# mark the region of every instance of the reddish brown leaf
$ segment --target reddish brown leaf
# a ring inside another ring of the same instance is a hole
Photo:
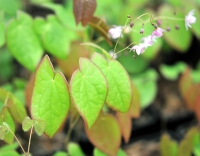
[[[191,87],[190,85],[190,89],[189,87],[184,96],[184,98],[188,108],[193,111],[195,110],[194,107],[195,102],[198,96],[200,96],[200,85],[192,85]]]
[[[183,74],[180,79],[179,84],[179,89],[184,100],[187,101],[188,101],[187,98],[189,92],[188,92],[191,87],[192,86],[193,86],[192,80],[190,74],[190,69],[187,69]],[[186,102],[188,106],[189,109],[193,110],[193,106]]]
[[[108,33],[107,33],[109,28],[106,22],[102,19],[98,17],[92,17],[92,18],[88,24],[97,32],[104,37],[109,44],[112,45],[112,43],[109,37],[108,38]]]
[[[96,147],[100,150],[106,154],[107,154],[110,156],[116,156],[118,150],[120,145],[121,141],[120,129],[118,124],[115,118],[111,115],[105,115],[102,113],[101,112],[93,126],[88,130],[86,124],[85,126],[85,130],[89,138],[89,139],[94,145]]]
[[[80,22],[82,22],[83,27],[84,26],[91,20],[93,15],[96,8],[96,0],[73,0],[73,10],[76,21],[76,25],[77,24]]]
[[[73,12],[75,17],[76,23],[77,24],[81,21],[82,17],[83,8],[84,0],[73,0]]]
[[[123,113],[117,112],[116,114],[118,122],[120,127],[121,133],[126,143],[128,143],[130,138],[132,127],[131,117],[130,117],[129,113]]]
[[[133,92],[132,101],[128,112],[130,116],[130,117],[134,118],[138,118],[140,115],[140,97],[138,89],[132,84],[133,88],[132,86],[133,90]]]
[[[71,77],[75,70],[77,70],[79,67],[79,58],[81,57],[88,58],[90,57],[90,53],[85,47],[80,45],[82,43],[80,42],[72,42],[70,46],[70,50],[68,55],[66,59],[62,60],[61,59],[57,59],[57,62],[59,66],[62,70],[64,74],[67,78],[71,78]]]

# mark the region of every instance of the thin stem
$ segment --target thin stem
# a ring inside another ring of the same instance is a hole
[[[125,27],[122,31],[119,38],[118,38],[114,48],[114,52],[112,57],[113,59],[116,49],[117,45],[123,33],[126,29],[128,26],[126,26],[127,22],[131,19],[129,18],[128,18],[125,23]]]
[[[71,117],[70,120],[70,124],[69,129],[67,133],[65,141],[65,145],[67,145],[68,144],[71,133],[75,125],[78,121],[80,116],[78,114],[76,118],[73,123]]]
[[[141,18],[143,16],[147,15],[151,16],[151,14],[147,13],[145,13],[136,18],[137,19]]]
[[[125,50],[126,49],[128,49],[130,45],[131,47],[132,44],[136,44],[134,43],[136,42],[132,43],[125,48],[115,53],[116,54],[117,54]]]
[[[20,146],[22,150],[25,155],[26,156],[26,153],[20,142],[15,135],[9,127],[9,130],[11,133],[13,135]]]
[[[27,152],[29,156],[30,146],[31,140],[33,129],[33,125],[32,125],[29,138],[28,151]]]
[[[186,19],[182,18],[177,18],[164,16],[157,16],[159,17],[155,17],[154,20],[163,19],[170,20],[183,21]]]

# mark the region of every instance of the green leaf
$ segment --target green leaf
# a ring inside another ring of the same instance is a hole
[[[67,153],[62,151],[60,151],[56,152],[53,156],[68,156],[68,154]]]
[[[4,140],[6,134],[9,132],[8,127],[4,126],[5,125],[1,126],[0,124],[0,140]]]
[[[143,58],[139,56],[135,58],[133,58],[133,53],[127,53],[129,54],[120,55],[117,60],[122,64],[127,71],[127,72],[132,73],[138,73],[142,72],[146,67],[147,69],[147,67],[149,63]]]
[[[21,1],[15,0],[5,0],[7,1],[3,0],[0,0],[0,10],[3,10],[6,14],[15,15],[18,9],[19,11],[22,7],[22,5]]]
[[[1,21],[0,26],[0,47],[2,47],[5,43],[5,27],[6,29],[5,23],[4,23],[0,20]]]
[[[41,37],[44,47],[48,52],[57,57],[63,59],[67,57],[69,51],[70,41],[75,39],[74,33],[71,31],[67,29],[57,20],[56,16],[50,15],[47,18],[47,20],[44,24],[44,21],[38,18],[35,22],[35,28]]]
[[[32,24],[32,19],[27,15],[24,14],[26,13],[20,13],[18,17],[18,19],[14,20],[11,21],[7,29],[7,35],[6,33],[7,44],[9,49],[12,54],[16,59],[20,63],[28,69],[32,71],[34,71],[40,60],[43,52],[43,50],[39,40],[33,30],[31,26]]]
[[[177,12],[176,17],[177,18],[181,18],[184,20],[180,21],[176,21],[176,24],[181,28],[178,30],[177,31],[174,27],[174,21],[169,21],[167,20],[166,24],[164,19],[162,22],[162,24],[165,25],[165,24],[170,26],[171,28],[170,32],[166,32],[164,33],[164,37],[167,43],[171,46],[177,50],[181,52],[186,52],[189,47],[191,43],[192,36],[189,30],[188,32],[185,27],[184,15],[182,14],[178,14],[181,12]],[[173,16],[173,10],[170,6],[164,5],[160,8],[159,15],[162,16],[169,16],[167,17]]]
[[[6,106],[8,107],[9,111],[13,118],[15,120],[19,123],[22,123],[24,119],[27,115],[24,105],[13,95],[9,92],[8,92],[5,90],[0,88],[0,101],[2,101],[5,105]]]
[[[4,151],[8,151],[15,150],[19,147],[19,144],[16,142],[13,143],[8,145],[5,145],[0,148],[0,152]]]
[[[4,122],[8,124],[6,125],[9,125],[10,130],[14,133],[15,133],[15,125],[11,115],[10,114],[7,108],[7,107],[4,106],[1,111],[0,114],[0,124],[1,126]],[[13,142],[14,138],[14,137],[9,131],[8,135],[7,133],[4,139],[5,142],[11,144]]]
[[[93,125],[97,118],[103,106],[106,99],[107,91],[107,82],[103,74],[97,66],[92,62],[88,59],[84,58],[80,58],[79,62],[80,68],[80,69],[75,71],[73,75],[70,83],[71,89],[71,93],[75,106],[82,117],[87,124],[89,129],[92,125]]]
[[[161,144],[160,142],[161,146],[161,152],[162,156],[177,156],[178,148],[178,146],[176,142],[170,139],[168,135],[166,134],[164,134],[161,139]]]
[[[106,103],[107,105],[115,110],[122,112],[127,112],[130,106],[131,101],[132,97],[132,89],[131,84],[128,73],[126,71],[123,67],[118,61],[114,60],[107,60],[101,55],[97,53],[94,53],[92,57],[92,61],[99,67],[105,76],[107,80],[108,84],[108,89],[109,87],[108,94],[106,99]]]
[[[112,115],[100,113],[100,114],[93,126],[89,129],[85,126],[85,130],[89,139],[93,144],[94,146],[103,152],[109,155],[110,156],[115,156],[117,153],[120,146],[121,141],[121,137],[120,130],[119,126],[116,120]]]
[[[169,66],[171,65],[166,65],[162,64],[160,67],[160,70],[163,76],[168,79],[171,80],[176,80],[178,78],[179,74],[183,72],[183,70],[184,72],[186,68],[186,64],[182,62],[177,62],[176,64],[172,66],[173,65]]]
[[[40,136],[44,133],[46,127],[46,123],[42,120],[41,119],[38,119],[34,120],[34,128],[37,134]]]
[[[133,82],[138,89],[140,97],[141,104],[141,108],[143,109],[149,105],[154,99],[157,93],[157,85],[156,81],[158,76],[156,75],[158,75],[155,70],[150,69],[140,74],[136,76],[136,75],[132,78]]]
[[[68,113],[70,106],[70,99],[67,82],[65,78],[61,72],[54,72],[54,70],[50,60],[48,56],[46,55],[41,62],[36,72],[34,86],[32,95],[31,110],[32,118],[35,119],[39,119],[43,120],[46,124],[45,134],[49,136],[49,137],[53,137],[53,136],[57,131],[58,130],[65,119]]]
[[[95,148],[93,152],[94,154],[94,156],[106,156],[108,155],[104,153],[97,148]],[[121,149],[119,149],[117,155],[118,156],[127,156],[127,154]]]
[[[0,151],[0,156],[20,156],[20,154],[19,154],[15,151],[2,151],[1,153]]]
[[[85,155],[82,150],[80,146],[78,144],[70,142],[68,145],[68,151],[70,156],[85,156]]]
[[[31,117],[26,117],[22,123],[22,128],[25,132],[29,130],[33,125],[34,121],[31,119],[29,118]]]

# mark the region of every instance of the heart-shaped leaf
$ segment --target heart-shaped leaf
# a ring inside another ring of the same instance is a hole
[[[118,61],[114,60],[107,60],[101,55],[97,53],[94,53],[92,57],[92,61],[101,69],[105,76],[108,82],[108,89],[109,87],[108,94],[106,100],[106,104],[115,110],[122,112],[127,112],[130,106],[131,101],[132,97],[132,90],[131,83],[129,77],[129,76],[126,71],[123,67]]]
[[[85,130],[89,138],[89,139],[94,145],[96,147],[106,154],[107,154],[110,156],[116,156],[117,153],[120,145],[121,141],[120,129],[116,120],[112,115],[105,115],[102,113],[100,113],[100,114],[93,126],[89,129],[85,126]]]
[[[185,26],[184,15],[179,12],[176,14],[176,18],[181,18],[184,20],[180,21],[176,21],[176,24],[181,28],[178,30],[177,31],[174,27],[174,22],[172,21],[168,21],[167,19],[167,23],[164,22],[166,21],[163,21],[163,24],[166,24],[170,26],[172,27],[170,31],[171,32],[166,32],[164,35],[164,37],[168,44],[174,48],[181,52],[186,52],[186,51],[189,47],[191,43],[192,36],[190,32],[186,30]],[[161,16],[173,16],[173,12],[171,7],[167,5],[163,5],[160,9],[159,14]]]
[[[70,99],[67,82],[65,78],[62,74],[61,72],[54,72],[54,70],[50,60],[48,56],[46,55],[41,62],[36,72],[34,86],[32,96],[31,110],[32,118],[35,119],[39,119],[43,120],[46,124],[45,134],[52,138],[53,136],[60,127],[62,123],[65,119],[68,113],[70,106]]]
[[[75,37],[73,31],[70,31],[63,26],[57,19],[56,16],[52,15],[48,15],[46,23],[43,19],[39,18],[37,18],[34,22],[34,27],[37,32],[41,37],[44,47],[48,52],[59,58],[63,59],[67,57],[70,41],[74,39]]]
[[[92,62],[88,59],[84,58],[80,58],[79,62],[80,66],[80,69],[75,71],[73,75],[70,83],[71,89],[71,93],[75,106],[82,117],[87,124],[89,129],[92,125],[93,125],[97,118],[105,101],[107,93],[107,82],[103,74],[97,66]]]
[[[73,0],[73,10],[76,21],[76,23],[77,25],[80,21],[84,27],[92,18],[94,12],[96,8],[96,0]]]
[[[118,122],[120,127],[121,133],[126,143],[128,143],[131,135],[132,125],[131,118],[128,112],[127,113],[123,113],[117,112],[116,114]]]
[[[22,123],[22,129],[26,132],[27,131],[33,126],[34,122],[31,118],[30,120],[30,117],[26,117]]]
[[[1,126],[4,122],[7,123],[7,124],[12,132],[15,133],[15,124],[12,117],[9,112],[7,108],[7,107],[4,106],[1,111],[0,114],[0,124]],[[11,144],[13,142],[14,138],[14,137],[9,131],[9,133],[5,135],[4,140],[5,142]]]
[[[31,26],[32,26],[32,20],[29,16],[24,13],[20,12],[18,16],[18,19],[11,21],[9,25],[8,24],[7,32],[6,36],[7,42],[8,47],[13,56],[24,66],[29,69],[29,70],[34,71],[41,58],[43,51],[42,47],[39,40],[37,36],[34,32]]]
[[[39,119],[35,119],[34,122],[34,128],[37,134],[40,136],[44,133],[46,126],[46,124],[43,120]]]

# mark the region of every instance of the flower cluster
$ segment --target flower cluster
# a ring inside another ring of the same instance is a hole
[[[131,50],[135,51],[139,56],[141,54],[144,53],[145,49],[150,46],[152,46],[155,41],[156,43],[156,38],[158,38],[162,36],[164,31],[162,28],[157,27],[152,33],[153,34],[146,37],[142,38],[142,42],[139,44],[132,47]]]

